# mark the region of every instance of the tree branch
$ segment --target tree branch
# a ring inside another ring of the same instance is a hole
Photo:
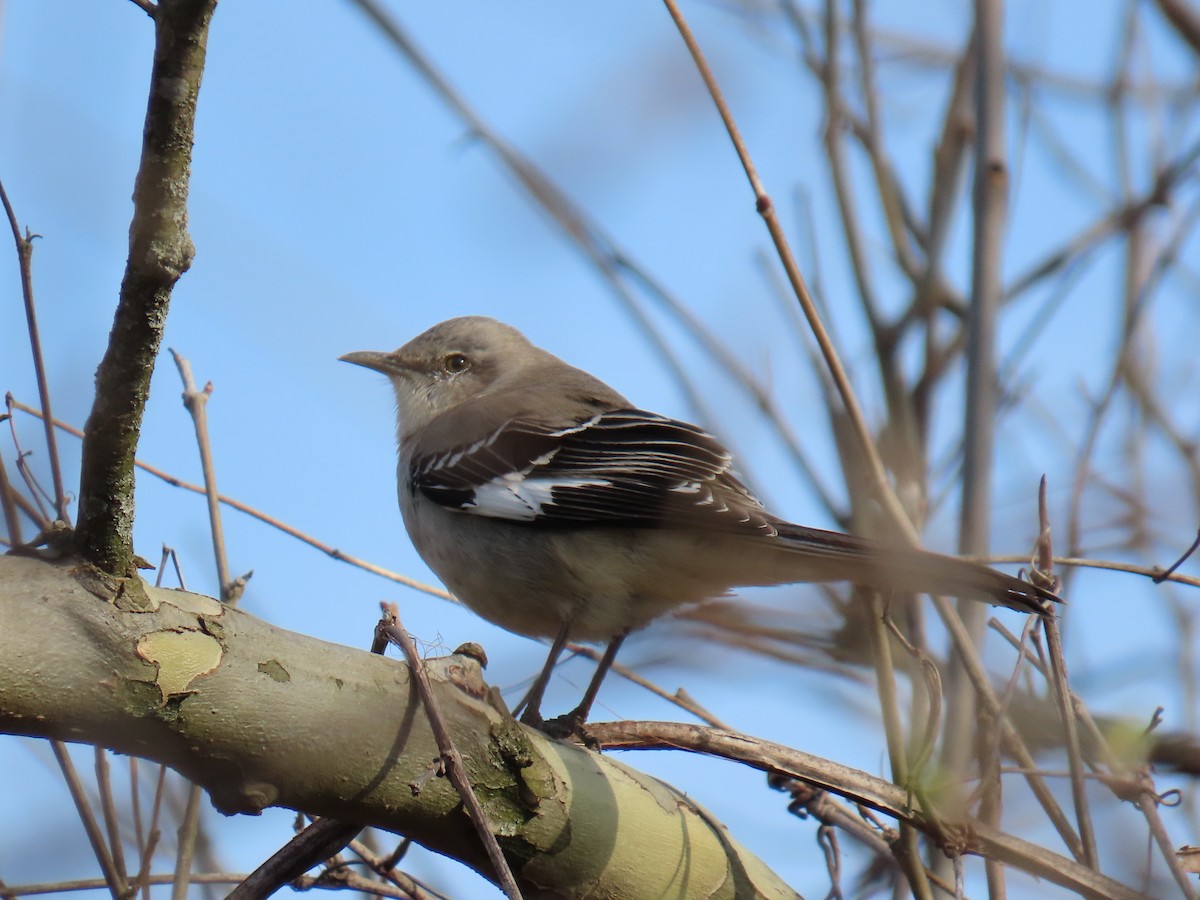
[[[253,814],[273,805],[396,831],[491,878],[495,872],[454,788],[444,778],[426,777],[439,751],[416,696],[410,669],[397,661],[284,631],[202,595],[144,586],[150,607],[132,605],[138,598],[118,580],[97,578],[93,569],[18,556],[0,556],[0,732],[96,744],[166,764],[206,789],[220,812]],[[489,703],[477,660],[468,655],[425,660],[439,705],[515,877],[526,895],[794,897],[794,892],[688,798],[667,785],[591,751],[527,730]]]
[[[132,530],[134,515],[134,458],[144,409],[174,284],[189,267],[195,250],[186,229],[188,193],[196,107],[206,52],[208,28],[217,0],[164,0],[157,8],[155,23],[156,43],[140,165],[134,188],[134,214],[130,229],[130,249],[109,344],[96,376],[95,401],[87,424],[83,450],[76,547],[83,557],[104,571],[116,575],[130,575],[133,567]]]

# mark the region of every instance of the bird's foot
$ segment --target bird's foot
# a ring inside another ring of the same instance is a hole
[[[539,724],[536,727],[551,738],[564,739],[576,738],[587,747],[597,752],[601,749],[599,743],[588,731],[585,726],[587,711],[578,707],[570,712]]]
[[[527,706],[520,715],[519,721],[523,724],[539,730],[544,730],[545,721],[540,714],[540,710]]]

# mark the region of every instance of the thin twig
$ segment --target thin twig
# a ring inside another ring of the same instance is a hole
[[[1080,838],[1083,844],[1084,862],[1092,868],[1098,868],[1098,857],[1094,831],[1087,799],[1083,765],[1075,714],[1071,700],[1061,635],[1057,618],[1045,618],[1042,623],[1046,635],[1051,666],[1051,681],[1063,726],[1070,765],[1072,792]]]
[[[1036,774],[1037,765],[1031,753],[1008,717],[992,685],[989,677],[954,608],[945,598],[934,596],[933,601],[940,618],[950,633],[952,642],[961,653],[965,670],[985,712],[997,718],[1006,750],[1016,759],[1019,766],[1028,771],[1026,781],[1065,844],[1076,859],[1083,859],[1083,850],[1079,837],[1043,779]]]
[[[841,29],[837,3],[828,0],[824,5],[825,58],[820,68],[820,78],[825,97],[826,120],[823,130],[823,139],[847,252],[855,282],[859,303],[873,335],[878,337],[884,330],[875,288],[871,279],[867,250],[859,212],[860,206],[853,193],[853,182],[850,176],[844,138],[844,120],[848,115],[840,78],[840,55]],[[881,358],[880,365],[887,367],[888,361]]]
[[[406,900],[453,900],[449,896],[435,890],[407,873],[399,871],[394,868],[411,842],[407,837],[400,844],[397,850],[384,859],[372,853],[362,841],[352,840],[347,847],[361,859],[377,874],[403,890]]]
[[[119,818],[112,789],[111,772],[108,762],[106,748],[97,746],[93,748],[97,786],[100,797],[100,806],[104,821],[109,848],[112,855],[114,870],[123,873],[127,872]]]
[[[32,896],[44,894],[55,894],[91,890],[100,890],[106,887],[105,880],[93,878],[63,881],[5,886],[2,892],[8,896]],[[245,874],[229,873],[205,873],[192,876],[192,883],[210,885],[236,884],[245,878]],[[148,885],[170,885],[174,877],[172,873],[148,876]]]
[[[1194,52],[1200,53],[1200,16],[1195,7],[1183,0],[1154,0],[1166,20],[1173,26],[1176,31],[1190,46]]]
[[[1137,798],[1137,805],[1147,820],[1152,838],[1166,862],[1167,866],[1185,898],[1193,900],[1198,896],[1192,877],[1180,864],[1175,844],[1165,827],[1157,811],[1157,800],[1151,792],[1142,791]]]
[[[402,575],[346,553],[313,537],[286,523],[234,498],[224,495],[217,495],[219,502],[239,511],[306,544],[338,561],[346,563],[397,583],[436,597],[453,602],[458,602],[445,590]],[[136,459],[135,466],[173,486],[202,495],[207,494],[204,487],[183,480],[161,469]],[[42,419],[41,411],[13,399],[10,407]],[[54,426],[78,437],[83,437],[83,432],[69,424],[55,419]]]
[[[445,773],[458,792],[491,862],[499,884],[510,900],[519,900],[522,895],[507,861],[501,849],[483,808],[471,785],[460,752],[454,744],[449,729],[434,695],[433,688],[421,659],[411,638],[400,622],[395,604],[386,605],[379,629],[389,640],[401,648],[415,681],[416,687],[438,747]]]
[[[1162,581],[1200,588],[1200,578],[1176,573],[1166,575],[1160,566],[1144,566],[1118,561],[1069,556],[1054,556],[1053,563],[1057,566],[1115,571],[1145,577],[1155,581],[1162,575]],[[1027,557],[1011,555],[997,555],[977,560],[982,562],[999,563],[1028,563]]]
[[[177,834],[177,849],[174,876],[172,884],[172,900],[187,900],[192,876],[192,866],[196,847],[200,832],[199,816],[200,812],[200,802],[203,797],[203,791],[197,784],[189,784],[185,808]]]
[[[124,869],[117,869],[100,827],[95,818],[82,783],[70,757],[65,743],[52,739],[51,748],[62,773],[99,866],[104,877],[104,883],[115,900],[123,900],[128,890]]]
[[[1004,10],[1000,0],[975,0],[974,11],[975,86],[974,101],[976,129],[973,160],[971,284],[966,323],[966,377],[958,548],[959,554],[981,554],[989,551],[998,390],[996,367],[997,324],[1001,295],[1002,259],[1007,220],[1009,181],[1005,122],[1007,114],[1004,75]],[[972,742],[970,736],[978,731],[978,700],[969,679],[964,676],[961,653],[951,657],[947,674],[948,690],[942,766],[952,779],[965,772],[973,748],[978,752],[984,802],[980,814],[989,825],[998,826],[1002,807],[998,760],[989,760],[998,723],[989,715],[990,733]],[[986,630],[987,609],[974,600],[959,598],[955,608],[973,645],[981,648]],[[989,858],[985,863],[989,895],[995,900],[1002,900],[1007,894],[1002,865]]]
[[[184,388],[182,397],[184,405],[192,418],[202,467],[213,551],[215,559],[220,597],[226,603],[236,602],[236,597],[231,596],[232,582],[230,578],[221,517],[219,496],[207,424],[207,403],[212,391],[211,383],[206,384],[204,390],[197,390],[189,361],[171,348],[170,352],[179,372]]]
[[[295,881],[319,861],[328,859],[338,853],[363,829],[361,824],[346,822],[330,817],[323,817],[309,824],[282,847],[265,860],[230,893],[225,900],[262,900],[275,894],[281,887]]]
[[[1194,540],[1187,550],[1180,556],[1166,569],[1153,577],[1154,583],[1159,584],[1166,580],[1170,579],[1174,572],[1193,554],[1200,548],[1200,531],[1199,529]]]
[[[1,181],[0,198],[9,221],[17,251],[22,292],[25,309],[29,340],[42,409],[52,410],[33,292],[32,265],[33,239],[36,235],[31,234],[28,229],[22,234],[16,215]],[[62,522],[69,522],[61,465],[54,430],[48,423],[44,423],[49,461],[54,492],[56,515]]]
[[[144,883],[144,877],[149,871],[147,856],[143,851],[147,844],[141,807],[141,796],[140,792],[138,758],[132,755],[128,761],[128,765],[130,792],[130,809],[133,821],[133,835],[134,845],[138,852],[140,863],[139,872],[133,883],[133,889],[142,891],[144,897],[146,890]]]
[[[882,118],[879,108],[880,93],[876,79],[873,46],[870,40],[865,0],[854,0],[852,7],[851,30],[857,53],[860,91],[865,112],[865,125],[860,134],[860,140],[867,153],[875,179],[876,194],[880,202],[897,264],[912,279],[918,278],[922,268],[909,240],[914,222],[910,204],[898,179],[890,158],[885,151]],[[832,57],[832,47],[826,50]]]
[[[146,900],[149,900],[150,869],[152,865],[154,852],[161,839],[161,832],[159,826],[166,794],[166,782],[168,771],[166,765],[160,765],[151,812],[151,819],[146,844],[142,850],[143,856],[141,879]],[[193,875],[193,883],[196,883],[198,876]]]
[[[717,81],[675,0],[663,0],[716,107],[742,165],[755,197],[756,207],[763,219],[792,288],[807,319],[838,392],[869,475],[870,493],[887,511],[889,517],[911,543],[917,543],[915,531],[894,492],[846,373],[797,265],[780,222]],[[888,638],[882,622],[882,601],[877,596],[873,601],[877,608],[873,612],[875,640],[876,669],[894,777],[901,784],[907,784],[907,766],[904,760],[904,741],[893,687],[888,688],[894,676],[886,650]],[[919,897],[931,896],[913,834],[902,826],[900,860],[908,875],[911,887]]]
[[[791,748],[746,735],[682,723],[625,721],[608,723],[589,723],[589,731],[606,749],[680,749],[734,761],[760,770],[790,775],[909,824],[934,837],[951,834],[969,841],[970,852],[1000,858],[1003,862],[1064,887],[1090,895],[1125,900],[1145,899],[1135,890],[1030,841],[1000,832],[981,822],[969,821],[964,831],[955,830],[955,823],[930,818],[931,810],[913,806],[904,788],[850,767]]]
[[[9,541],[13,547],[24,543],[19,515],[17,509],[16,494],[8,478],[7,471],[2,454],[0,454],[0,508],[3,512],[5,524]]]
[[[866,465],[872,496],[878,501],[909,544],[917,544],[915,531],[892,487],[848,377],[795,260],[771,198],[767,193],[713,73],[675,0],[663,0],[715,104],[741,162],[755,197],[756,207],[766,225],[790,284],[812,330],[835,385]]]

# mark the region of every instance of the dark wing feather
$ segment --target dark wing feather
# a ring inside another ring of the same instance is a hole
[[[514,419],[480,441],[412,461],[412,487],[439,504],[466,512],[546,527],[605,525],[649,527],[665,523],[750,533],[774,533],[774,521],[732,471],[732,456],[715,438],[695,426],[636,409],[618,409],[555,430],[528,418]]]

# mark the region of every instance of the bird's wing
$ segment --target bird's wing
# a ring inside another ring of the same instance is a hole
[[[411,487],[444,508],[541,527],[577,527],[595,525],[655,526],[663,523],[752,534],[775,534],[775,521],[732,471],[732,455],[713,437],[695,426],[634,408],[605,411],[563,427],[554,427],[530,417],[512,418],[483,438],[439,453],[420,456],[411,461]]]

